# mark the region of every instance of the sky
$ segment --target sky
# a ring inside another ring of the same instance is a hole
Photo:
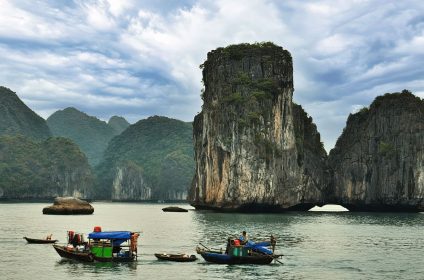
[[[199,65],[204,62],[208,51],[231,44],[271,41],[292,53],[294,67],[294,102],[301,104],[317,125],[327,151],[333,147],[345,125],[348,115],[371,103],[376,96],[407,89],[424,98],[424,1],[403,1],[319,0],[315,1],[219,0],[157,0],[153,1],[117,0],[80,1],[62,0],[0,0],[0,85],[10,88],[34,111],[45,118],[57,110],[72,106],[88,114],[105,120],[114,115],[123,116],[132,123],[152,115],[160,115],[190,121],[201,109],[200,91],[202,87]]]

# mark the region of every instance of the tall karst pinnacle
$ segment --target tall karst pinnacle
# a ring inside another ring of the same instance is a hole
[[[292,57],[288,51],[271,43],[232,45],[209,52],[203,67],[203,80],[205,87],[202,97],[204,103],[201,112],[196,116],[193,124],[196,170],[189,196],[190,203],[197,208],[246,211],[276,211],[306,209],[321,203],[328,183],[327,157],[315,125],[299,105],[293,104],[293,74]]]

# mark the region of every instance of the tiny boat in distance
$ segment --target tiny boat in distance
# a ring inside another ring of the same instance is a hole
[[[23,237],[28,243],[35,244],[52,244],[58,242],[58,240],[44,239],[36,239],[27,237]]]
[[[197,260],[197,258],[195,255],[181,254],[170,254],[164,253],[158,254],[160,253],[155,253],[156,258],[157,258],[160,260],[172,261],[177,262],[192,262]]]

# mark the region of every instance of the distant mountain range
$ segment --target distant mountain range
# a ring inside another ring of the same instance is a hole
[[[47,123],[53,135],[68,138],[74,141],[86,155],[90,164],[95,167],[102,159],[104,150],[105,150],[110,140],[124,130],[124,127],[129,125],[125,119],[121,117],[115,117],[110,120],[111,125],[95,117],[86,114],[72,107],[70,107],[63,110],[60,110],[54,113],[47,119]]]
[[[12,90],[0,86],[0,198],[45,198],[60,195],[74,195],[82,198],[124,200],[185,200],[188,187],[193,176],[194,167],[191,124],[169,118],[155,116],[130,125],[123,117],[113,116],[107,123],[71,107],[54,113],[46,121],[26,106]]]

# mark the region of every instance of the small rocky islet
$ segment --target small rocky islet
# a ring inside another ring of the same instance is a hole
[[[52,215],[86,215],[93,214],[94,209],[92,205],[86,201],[73,197],[55,197],[53,205],[43,208],[43,214]]]

